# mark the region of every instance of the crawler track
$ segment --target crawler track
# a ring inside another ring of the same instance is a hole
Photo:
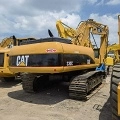
[[[92,71],[83,75],[76,76],[76,77],[72,79],[69,87],[69,94],[70,98],[77,99],[81,99],[86,100],[91,96],[88,96],[88,94],[102,83],[103,77],[102,72],[94,71]]]
[[[26,73],[21,73],[22,84],[23,90],[27,92],[32,93],[34,92],[33,82],[35,78],[35,75]]]
[[[37,76],[36,74],[26,73],[22,73],[21,76],[22,80],[22,84],[23,90],[30,93],[37,92],[41,91],[42,90],[48,85],[49,85],[49,80],[48,76]]]
[[[72,79],[69,86],[69,94],[70,98],[75,99],[86,99],[84,100],[89,99],[92,95],[93,94],[89,94],[89,93],[101,84],[103,79],[103,75],[102,72],[94,71],[92,71],[85,74],[81,75],[79,75],[77,76]],[[47,80],[49,79],[48,76],[41,76],[37,78],[35,74],[23,73],[21,75],[22,80],[22,84],[23,90],[30,93],[33,92],[38,92],[40,87],[41,90],[43,88],[44,90],[45,86],[49,85]]]

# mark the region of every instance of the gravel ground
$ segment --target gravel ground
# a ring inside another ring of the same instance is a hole
[[[32,94],[26,93],[22,90],[21,81],[17,81],[5,83],[0,81],[0,120],[111,120],[111,113],[109,95],[110,81],[110,77],[108,76],[103,85],[102,88],[87,101],[81,101],[69,99],[68,92],[68,84],[64,83],[56,84],[45,90],[41,92],[36,94]]]

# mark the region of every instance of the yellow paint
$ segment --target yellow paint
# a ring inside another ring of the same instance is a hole
[[[58,53],[62,53],[79,54],[84,54],[90,56],[95,62],[94,56],[94,52],[91,48],[80,46],[75,45],[71,44],[67,44],[58,42],[45,42],[41,43],[31,44],[28,45],[16,46],[11,49],[9,53],[10,56],[20,55],[25,54],[23,55],[36,54],[49,54],[46,50],[51,48],[56,50],[57,51],[51,54]],[[86,69],[95,68],[98,66],[98,63],[94,64],[81,65],[73,66],[67,66],[63,67],[65,66],[53,67],[49,67],[49,70],[48,67],[26,67],[28,66],[24,67],[25,66],[12,67],[10,65],[10,70],[13,72],[17,73],[18,72],[23,72],[40,73],[58,73],[71,71],[76,70],[82,70]],[[76,51],[78,52],[75,52]]]
[[[25,66],[26,66],[24,62],[22,62],[17,66],[22,66],[20,67]]]
[[[0,67],[0,77],[12,77],[16,75],[11,71],[10,72],[9,65],[9,56],[8,55],[11,48],[7,48],[10,46],[8,45],[12,45],[14,40],[12,39],[14,38],[5,38],[5,40],[4,38],[0,44],[0,53],[4,53],[4,63],[3,67]],[[18,38],[20,39],[16,39],[16,45],[18,45],[18,40],[24,41],[22,40],[26,40],[29,38]],[[34,39],[33,37],[32,39]]]
[[[117,92],[118,94],[117,93],[118,99],[118,116],[120,116],[120,83],[119,83]]]

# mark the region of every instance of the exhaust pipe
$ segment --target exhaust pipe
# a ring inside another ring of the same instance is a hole
[[[16,44],[17,40],[16,38],[13,34],[13,46],[16,46],[17,42]]]

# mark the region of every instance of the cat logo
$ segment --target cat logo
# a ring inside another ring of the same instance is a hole
[[[28,62],[29,55],[23,55],[21,56],[17,56],[16,65],[19,66],[27,66]]]

